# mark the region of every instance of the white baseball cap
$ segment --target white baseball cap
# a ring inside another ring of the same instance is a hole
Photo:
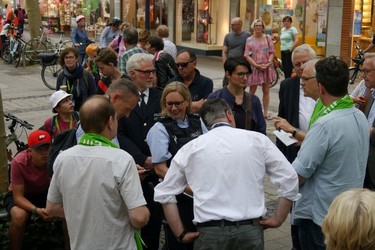
[[[51,96],[49,100],[51,104],[53,113],[58,113],[55,110],[55,108],[59,103],[62,100],[67,97],[71,96],[73,95],[69,94],[62,90],[57,90],[59,91],[54,92]]]
[[[78,23],[81,19],[85,19],[85,16],[81,15],[80,15],[76,17],[76,22]]]

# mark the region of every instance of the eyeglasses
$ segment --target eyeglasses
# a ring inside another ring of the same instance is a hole
[[[297,68],[301,67],[306,63],[304,62],[300,62],[293,65],[295,66],[293,67]]]
[[[247,73],[243,72],[238,73],[236,74],[239,78],[243,79],[246,75],[246,78],[249,78],[251,74],[250,72],[245,72]]]
[[[302,82],[305,82],[311,79],[317,78],[315,77],[301,77]]]
[[[149,76],[151,74],[155,74],[156,70],[155,69],[151,70],[145,70],[133,69],[138,72],[142,72],[145,76]]]
[[[177,107],[175,108],[180,108],[185,101],[184,99],[183,101],[167,102],[166,103],[166,107],[168,108],[172,108],[173,106],[173,105]]]
[[[263,25],[254,25],[254,27],[263,27]]]
[[[362,69],[361,72],[365,75],[366,75],[370,72],[374,70],[375,70],[375,68],[371,68],[373,69]]]
[[[178,63],[176,63],[176,66],[179,68],[180,67],[184,68],[188,66],[188,64],[193,62],[196,60],[192,60],[188,62]]]
[[[67,60],[72,59],[76,59],[76,57],[74,56],[65,56],[64,59]]]

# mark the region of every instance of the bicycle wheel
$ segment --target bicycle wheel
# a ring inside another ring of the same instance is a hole
[[[24,52],[26,56],[30,61],[35,62],[39,62],[39,60],[36,56],[40,53],[46,52],[47,50],[45,43],[39,39],[34,38],[26,43]]]
[[[56,83],[57,77],[62,70],[62,69],[61,65],[57,64],[53,65],[45,66],[43,66],[41,72],[41,77],[43,82],[49,89],[54,90],[56,89]]]
[[[348,89],[348,93],[350,93],[357,87],[358,83],[362,80],[361,73],[359,69],[359,68],[354,67],[350,67],[349,70],[349,80]]]
[[[18,40],[15,45],[16,47],[17,45],[17,47],[13,49],[12,60],[12,64],[16,67],[18,67],[20,63],[22,55],[22,50],[23,52],[22,46]]]
[[[9,64],[11,63],[11,59],[10,42],[8,41],[3,45],[2,50],[2,59],[3,59],[5,63]]]
[[[278,82],[279,78],[279,74],[278,70],[280,69],[275,69],[276,77],[276,79],[270,83],[270,88],[274,87]]]

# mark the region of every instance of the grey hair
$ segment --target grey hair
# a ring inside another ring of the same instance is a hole
[[[303,69],[307,68],[308,67],[312,67],[313,70],[312,71],[313,76],[316,76],[316,72],[315,65],[317,62],[321,60],[322,59],[316,58],[311,60],[310,60],[303,65]]]
[[[308,52],[310,57],[310,59],[315,59],[316,57],[316,53],[312,48],[310,45],[306,44],[301,44],[303,45],[298,46],[293,50],[292,55],[292,62],[294,65],[294,55],[297,54],[305,52]]]
[[[126,72],[128,72],[129,73],[132,69],[137,68],[139,68],[139,64],[142,62],[152,62],[154,57],[154,56],[149,54],[143,53],[135,53],[137,54],[133,54],[128,60],[126,64]]]
[[[210,99],[205,102],[202,106],[199,113],[205,125],[209,128],[214,124],[220,120],[221,121],[226,118],[226,114],[228,111],[232,112],[230,107],[224,99],[216,98],[214,99]]]

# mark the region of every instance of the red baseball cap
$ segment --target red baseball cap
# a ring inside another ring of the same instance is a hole
[[[39,146],[47,144],[51,144],[52,140],[50,135],[48,132],[41,130],[37,130],[31,133],[30,134],[28,138],[28,146],[31,148],[35,148]]]

